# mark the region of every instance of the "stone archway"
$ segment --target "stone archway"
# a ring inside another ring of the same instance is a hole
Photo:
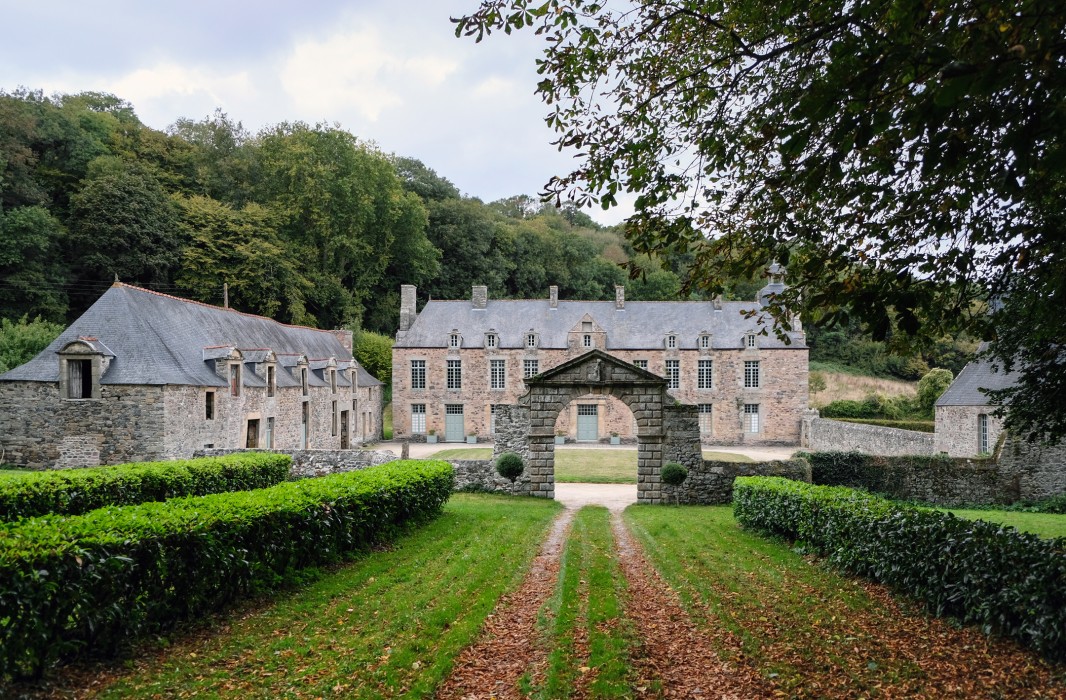
[[[664,378],[613,357],[601,350],[594,350],[525,381],[529,389],[519,403],[528,410],[529,429],[526,440],[530,495],[554,499],[554,428],[559,412],[573,400],[584,395],[611,395],[623,402],[632,411],[637,427],[638,451],[638,503],[653,504],[662,502],[660,478],[666,436],[663,407],[674,404],[674,399],[668,395]]]

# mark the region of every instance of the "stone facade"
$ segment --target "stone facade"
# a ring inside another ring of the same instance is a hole
[[[1066,443],[1051,447],[1029,444],[1009,437],[1001,444],[997,457],[1000,468],[1008,477],[1012,486],[1016,487],[1018,498],[1022,500],[1040,500],[1059,495],[1066,494]]]
[[[1002,419],[994,415],[995,406],[969,406],[952,405],[936,407],[935,428],[935,451],[945,453],[953,457],[974,457],[982,453],[989,454],[994,452],[1003,432]],[[980,450],[980,424],[985,421],[987,450]]]
[[[934,434],[888,427],[819,418],[816,411],[811,411],[804,417],[802,446],[814,451],[854,451],[877,455],[930,455],[936,452],[936,443],[939,437]]]
[[[311,449],[313,450],[257,450],[291,455],[293,461],[289,477],[294,479],[319,477],[337,473],[359,470],[397,460],[396,455],[389,451]],[[197,450],[193,455],[197,457],[210,456],[221,456],[244,451],[239,449],[215,449]]]

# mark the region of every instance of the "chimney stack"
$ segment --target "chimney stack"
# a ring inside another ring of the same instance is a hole
[[[472,289],[472,307],[475,309],[485,309],[487,305],[487,286],[483,285],[475,285]]]
[[[622,285],[616,285],[615,288],[616,295],[615,304],[617,310],[623,310],[625,303],[625,287]]]
[[[558,286],[552,284],[549,289],[549,305],[551,309],[558,309]]]
[[[408,331],[413,324],[417,316],[416,293],[416,287],[413,285],[401,285],[401,295],[399,331],[404,332]]]

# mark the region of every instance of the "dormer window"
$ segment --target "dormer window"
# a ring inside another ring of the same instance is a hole
[[[666,341],[666,345],[668,349],[676,349],[677,345],[677,339],[676,335],[668,335]]]
[[[308,396],[309,392],[308,370],[306,367],[302,367],[300,371],[302,394],[304,396]]]
[[[592,338],[591,334],[584,334],[583,337],[583,347],[588,348],[594,347],[593,346]]]
[[[100,379],[107,369],[109,358],[105,347],[96,338],[80,337],[75,341],[69,343],[59,351],[59,394],[64,399],[100,399]]]
[[[241,365],[236,363],[229,364],[229,380],[231,396],[235,397],[240,396],[241,378]]]
[[[537,345],[537,335],[534,333],[527,334],[526,343],[527,348],[535,348]]]
[[[457,333],[451,333],[449,339],[449,348],[460,348],[460,335]]]
[[[699,337],[699,345],[700,349],[710,349],[710,336],[705,334],[700,336]]]
[[[756,338],[756,334],[748,334],[746,337],[746,347],[751,348],[757,348]]]
[[[337,392],[337,371],[334,369],[330,369],[330,379],[331,393],[336,394]]]
[[[87,359],[71,359],[66,361],[67,369],[67,398],[74,399],[83,399],[92,398],[92,361]]]
[[[490,333],[486,335],[486,348],[496,348],[498,344],[498,337],[495,333]]]

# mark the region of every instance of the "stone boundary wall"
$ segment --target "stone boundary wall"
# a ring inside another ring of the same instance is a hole
[[[804,458],[751,463],[728,462],[705,460],[696,468],[689,467],[688,476],[680,486],[674,487],[662,484],[663,503],[671,504],[675,503],[697,505],[719,505],[732,503],[733,485],[736,478],[742,476],[776,476],[811,483],[811,466]]]
[[[512,491],[512,484],[509,480],[502,477],[496,472],[494,460],[448,460],[452,466],[455,476],[455,490],[459,492],[466,491],[475,491],[494,492],[527,496],[531,494],[529,474],[525,471],[517,480]]]
[[[934,434],[873,425],[853,423],[821,418],[813,411],[813,415],[804,416],[801,445],[813,451],[856,451],[870,454],[892,456],[917,455],[931,455],[936,453]]]
[[[214,448],[195,451],[194,457],[223,456],[235,453],[252,451],[271,452],[290,455],[293,459],[289,478],[303,478],[325,476],[331,474],[357,470],[397,460],[397,456],[389,451],[329,450],[299,450],[295,451],[281,450],[255,450]]]
[[[1016,490],[1020,500],[1042,500],[1057,495],[1066,494],[1066,442],[1053,447],[1045,447],[1015,440],[1009,436],[1004,441],[998,453],[998,465],[1004,476]]]

